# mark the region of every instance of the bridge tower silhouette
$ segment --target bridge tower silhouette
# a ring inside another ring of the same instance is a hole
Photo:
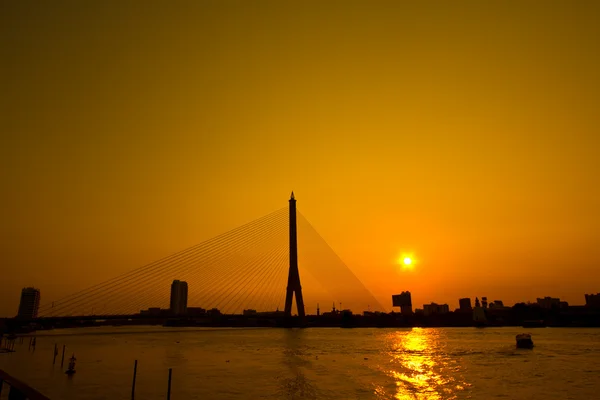
[[[296,200],[293,191],[289,200],[289,266],[288,279],[286,293],[285,308],[284,312],[286,317],[290,317],[291,315],[293,299],[295,293],[298,316],[302,319],[305,317],[305,312],[299,273],[298,266],[297,228],[296,209]]]
[[[305,298],[310,305],[343,299],[348,308],[359,311],[366,309],[384,310],[376,299],[333,250],[297,207],[295,196],[292,192],[287,206],[180,251],[42,305],[39,312],[39,318],[69,319],[164,318],[174,317],[169,305],[169,289],[174,279],[187,282],[189,289],[187,317],[200,319],[220,315],[256,315],[291,320],[294,297],[299,322],[307,318]],[[302,268],[305,287],[301,286],[299,263]]]

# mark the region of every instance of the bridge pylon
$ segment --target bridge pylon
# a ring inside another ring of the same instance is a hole
[[[286,295],[285,310],[285,317],[291,317],[292,304],[294,293],[295,295],[298,315],[302,320],[305,316],[305,312],[299,273],[298,266],[297,232],[296,207],[296,201],[293,191],[289,200],[289,240],[290,238],[289,252],[290,260]]]

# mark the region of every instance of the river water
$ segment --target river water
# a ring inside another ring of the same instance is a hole
[[[525,330],[515,328],[331,329],[176,329],[157,327],[101,327],[51,331],[38,335],[36,351],[28,351],[28,338],[11,354],[0,354],[0,368],[30,384],[53,400],[86,399],[130,399],[134,360],[138,360],[136,399],[166,399],[168,371],[172,367],[172,399],[496,399],[600,399],[600,329],[543,328],[530,330],[536,347],[532,350],[515,349],[515,335]],[[56,364],[52,365],[54,344],[67,346],[64,368],[60,368],[60,350]],[[73,352],[77,358],[75,375],[69,378],[64,371]],[[2,399],[8,395],[4,389]]]

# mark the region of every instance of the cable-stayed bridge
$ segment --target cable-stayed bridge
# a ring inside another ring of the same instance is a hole
[[[187,308],[190,314],[195,310],[217,310],[222,314],[242,314],[246,309],[261,312],[282,311],[285,316],[311,314],[316,314],[318,305],[327,310],[331,305],[360,312],[365,310],[382,311],[382,306],[336,254],[300,212],[296,210],[296,200],[292,192],[288,206],[194,246],[85,289],[41,306],[37,319],[82,318],[101,318],[148,315],[159,310],[170,310],[171,284],[174,280],[187,281]]]

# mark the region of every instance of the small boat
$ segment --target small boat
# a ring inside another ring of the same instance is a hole
[[[75,363],[76,359],[73,352],[72,358],[71,356],[70,360],[69,365],[67,370],[64,372],[68,375],[71,375],[75,373],[76,372],[75,367]]]
[[[521,348],[530,349],[534,347],[534,345],[530,334],[524,333],[516,335],[516,346],[517,348]]]

